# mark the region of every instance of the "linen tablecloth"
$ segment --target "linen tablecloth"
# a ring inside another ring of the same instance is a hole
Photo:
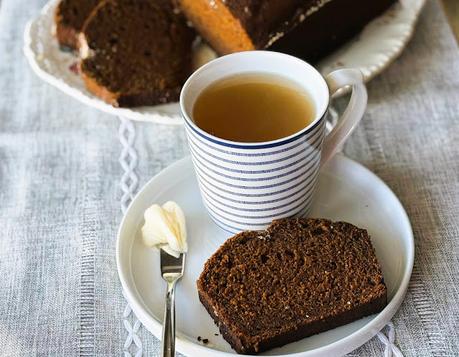
[[[128,328],[134,327],[133,315],[123,320],[126,305],[116,271],[115,256],[115,236],[121,217],[120,202],[122,195],[119,183],[124,172],[118,161],[122,148],[118,136],[119,119],[84,106],[41,81],[29,68],[22,53],[22,34],[27,20],[37,14],[46,1],[2,0],[0,6],[0,356],[52,355],[57,356],[117,356],[123,354]],[[369,105],[363,121],[345,147],[345,154],[370,168],[392,188],[404,205],[412,222],[416,244],[415,266],[406,299],[393,320],[396,333],[396,343],[405,356],[459,356],[459,52],[455,41],[437,2],[428,0],[412,40],[398,60],[368,85]],[[131,139],[138,157],[136,172],[141,185],[166,166],[187,154],[184,128],[135,123],[136,139],[131,125],[125,123],[123,135]],[[145,355],[158,355],[159,343],[145,328],[139,327],[136,335]],[[375,338],[351,354],[355,356],[382,356],[383,348],[379,339]],[[134,355],[137,349],[134,344],[127,350]]]

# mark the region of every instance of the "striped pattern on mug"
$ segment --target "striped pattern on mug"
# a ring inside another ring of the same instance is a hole
[[[185,125],[194,167],[198,180],[202,199],[211,217],[218,226],[232,233],[244,230],[260,230],[266,228],[274,219],[303,216],[307,214],[310,208],[320,166],[320,154],[325,132],[325,121],[323,116],[309,128],[294,136],[273,142],[247,145],[220,140],[197,129],[185,119]]]

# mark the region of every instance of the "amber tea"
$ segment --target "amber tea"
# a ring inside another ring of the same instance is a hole
[[[278,76],[253,73],[226,77],[212,84],[200,94],[193,107],[193,119],[196,125],[208,133],[220,138],[240,142],[261,142],[275,140],[289,136],[308,126],[315,118],[315,110],[314,105],[307,92],[298,84],[288,79]]]

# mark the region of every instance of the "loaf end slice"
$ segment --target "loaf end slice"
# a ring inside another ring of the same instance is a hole
[[[237,352],[244,354],[257,353],[276,347],[328,330],[380,311],[387,305],[387,291],[379,264],[367,232],[346,222],[334,222],[323,219],[281,219],[273,222],[266,231],[249,231],[238,234],[224,243],[206,263],[204,269],[197,282],[199,298],[218,326],[222,335]]]

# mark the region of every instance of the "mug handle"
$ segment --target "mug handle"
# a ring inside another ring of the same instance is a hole
[[[346,86],[352,86],[352,93],[349,103],[341,117],[338,120],[335,126],[325,138],[323,143],[321,159],[321,167],[336,154],[341,148],[346,140],[354,130],[356,126],[362,118],[367,105],[367,91],[363,80],[363,76],[360,69],[350,68],[348,69],[340,69],[332,72],[325,76],[325,80],[329,88],[330,97],[340,89]]]

